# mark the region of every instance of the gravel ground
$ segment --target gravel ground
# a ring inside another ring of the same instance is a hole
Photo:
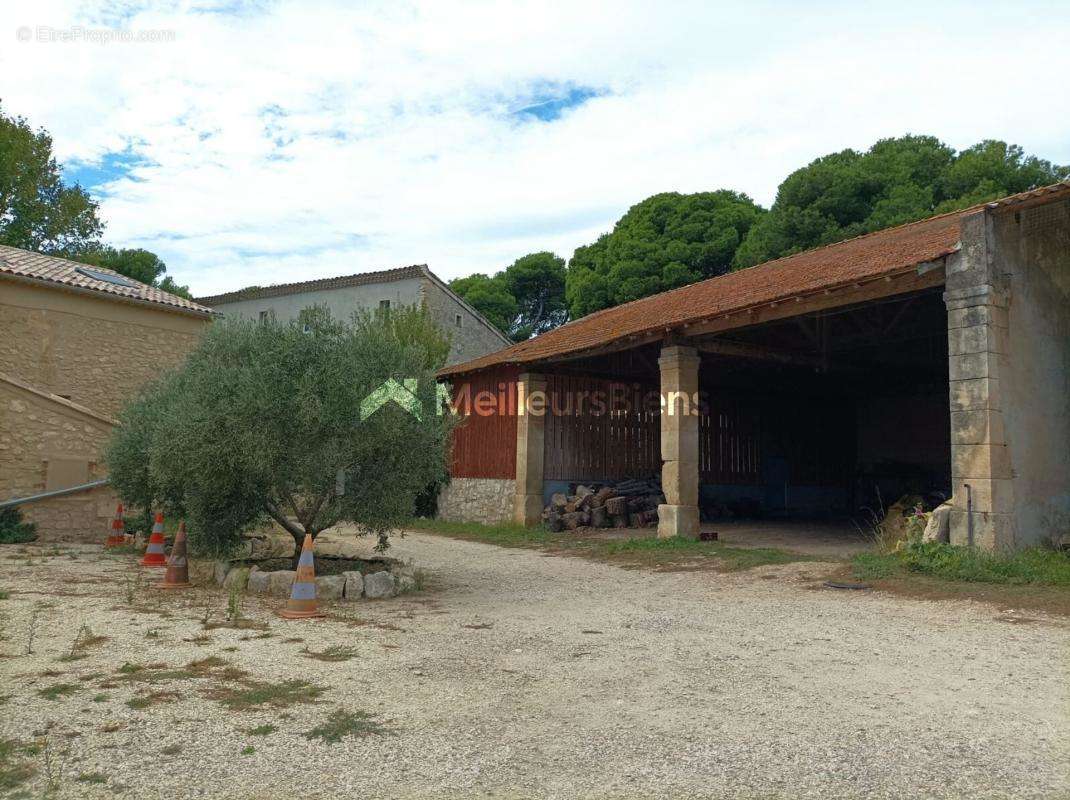
[[[34,546],[32,565],[11,546],[0,551],[0,589],[4,589],[0,676],[0,738],[32,739],[47,731],[49,757],[35,756],[40,772],[27,789],[39,793],[50,772],[59,797],[398,798],[702,798],[1067,797],[1070,736],[1067,684],[1070,624],[967,602],[936,602],[816,588],[821,564],[799,563],[728,575],[703,572],[652,573],[423,535],[409,535],[394,547],[431,575],[427,590],[391,600],[333,607],[329,621],[286,622],[273,616],[274,601],[245,599],[245,615],[270,623],[269,639],[257,630],[215,629],[201,640],[205,607],[222,610],[227,600],[218,589],[173,594],[137,587],[136,612],[126,604],[124,583],[135,568],[94,548],[68,548],[76,557]],[[107,689],[123,662],[183,664],[218,655],[266,681],[300,677],[330,688],[316,704],[236,713],[205,696],[212,679],[176,680],[151,688],[178,692],[178,697],[139,711],[124,705],[140,688],[122,683]],[[337,708],[370,712],[393,732],[348,739],[332,745],[303,736]],[[82,624],[107,637],[78,661],[61,661]],[[302,656],[303,646],[319,651],[331,645],[351,645],[359,654],[352,660],[329,664]],[[75,693],[48,701],[37,692],[58,682],[77,685]],[[280,730],[262,738],[245,731],[269,722]],[[24,654],[35,607],[34,654]],[[103,785],[76,780],[99,772]]]

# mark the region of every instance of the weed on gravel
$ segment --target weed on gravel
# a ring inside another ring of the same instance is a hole
[[[318,739],[331,744],[337,743],[347,736],[361,736],[380,735],[390,732],[387,727],[372,719],[370,715],[363,711],[351,712],[337,710],[324,722],[306,733],[304,738],[313,739]]]
[[[214,687],[207,692],[208,697],[219,702],[231,711],[245,711],[263,707],[286,708],[297,704],[314,703],[327,689],[302,680],[290,680],[277,683],[251,681],[239,686],[224,686]]]
[[[38,695],[46,699],[53,701],[79,691],[80,687],[74,684],[64,683],[57,683],[38,691]]]
[[[23,756],[36,754],[37,748],[33,745],[26,745],[16,739],[0,739],[0,791],[9,792],[19,788],[37,772],[34,763],[23,760]]]
[[[342,645],[332,645],[321,651],[314,651],[310,650],[306,647],[301,651],[304,656],[312,659],[327,662],[341,662],[351,660],[357,656],[357,652],[355,648]]]
[[[274,724],[266,723],[244,731],[246,734],[254,736],[267,736],[277,731],[279,729]]]
[[[106,784],[108,780],[108,777],[98,772],[83,772],[78,775],[75,780],[78,782],[97,785]]]

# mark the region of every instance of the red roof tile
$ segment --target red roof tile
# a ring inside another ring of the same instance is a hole
[[[83,264],[65,259],[7,246],[0,245],[0,277],[5,275],[53,284],[78,290],[88,290],[110,295],[120,300],[156,304],[170,310],[208,316],[212,314],[212,310],[194,302],[126,277],[112,270]],[[92,277],[92,273],[110,276],[119,282],[113,282]]]
[[[439,374],[444,376],[474,371],[498,364],[524,364],[573,353],[604,345],[626,336],[646,334],[663,328],[680,326],[714,316],[744,311],[749,308],[912,270],[919,264],[946,256],[958,248],[961,218],[987,206],[1007,206],[1056,194],[1070,194],[1070,183],[1062,183],[981,205],[884,230],[796,254],[590,314],[551,331],[486,356],[442,369]]]

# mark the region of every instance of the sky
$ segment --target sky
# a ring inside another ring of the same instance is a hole
[[[608,230],[629,207],[656,192],[735,189],[768,207],[786,174],[824,154],[908,133],[931,134],[960,149],[987,138],[1005,139],[1056,163],[1070,163],[1070,114],[1066,113],[1070,67],[1070,4],[1022,2],[773,3],[661,2],[342,2],[246,0],[6,0],[0,6],[0,107],[50,131],[66,180],[77,180],[99,200],[108,244],[151,249],[167,262],[169,274],[198,294],[426,263],[443,279],[500,270],[525,253],[549,249],[564,257]]]

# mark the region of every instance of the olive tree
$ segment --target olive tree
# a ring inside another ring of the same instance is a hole
[[[355,523],[362,534],[376,535],[378,549],[387,548],[389,532],[412,516],[416,494],[445,474],[450,420],[443,412],[433,373],[443,363],[448,346],[423,310],[401,309],[385,315],[359,316],[347,323],[332,320],[326,313],[305,314],[299,323],[214,322],[184,365],[146,390],[123,411],[106,456],[113,485],[125,500],[145,507],[156,505],[187,518],[192,546],[204,553],[223,553],[235,547],[244,531],[271,518],[292,535],[298,546],[306,533],[313,536],[341,522]]]

